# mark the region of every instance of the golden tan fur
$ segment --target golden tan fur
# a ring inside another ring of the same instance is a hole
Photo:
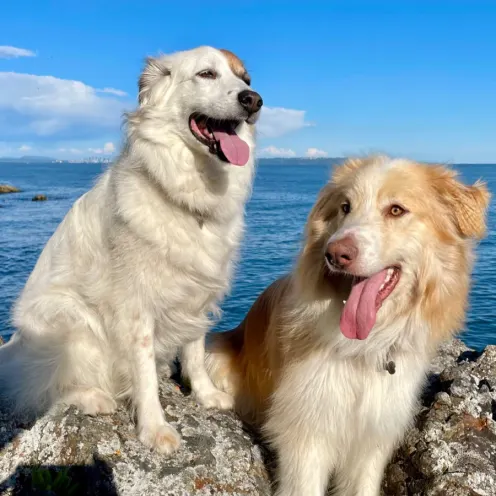
[[[239,58],[239,57],[232,52],[228,50],[224,49],[219,50],[224,54],[233,73],[248,84],[250,84],[251,79],[243,63]]]

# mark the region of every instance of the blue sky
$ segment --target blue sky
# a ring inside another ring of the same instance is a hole
[[[260,125],[259,154],[263,156],[333,156],[378,151],[420,159],[454,162],[496,162],[496,2],[488,0],[307,1],[184,2],[105,0],[80,2],[19,1],[2,4],[0,19],[0,155],[44,154],[67,158],[116,153],[121,143],[121,111],[135,105],[137,80],[144,56],[207,45],[232,49],[244,60],[252,76],[253,87],[262,94],[266,106]]]

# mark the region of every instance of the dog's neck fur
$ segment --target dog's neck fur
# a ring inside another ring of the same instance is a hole
[[[420,369],[422,371],[429,360],[433,351],[429,345],[430,326],[422,317],[420,305],[414,306],[407,315],[390,318],[386,324],[379,322],[370,335],[365,341],[351,340],[343,336],[339,329],[339,316],[342,310],[342,298],[335,296],[310,302],[303,295],[299,294],[298,286],[294,284],[292,294],[286,307],[287,311],[285,322],[305,322],[307,331],[313,334],[306,339],[301,340],[313,343],[312,347],[328,350],[329,356],[348,361],[364,366],[371,372],[386,373],[388,362],[394,362],[396,368],[400,368],[406,356],[410,362],[414,360],[423,365]],[[288,325],[288,332],[295,337],[300,331],[295,328],[291,329]]]
[[[223,222],[243,214],[245,202],[250,194],[254,168],[253,155],[247,164],[241,167],[221,163],[218,158],[198,153],[192,150],[176,136],[170,137],[173,131],[164,129],[159,140],[149,133],[146,126],[135,126],[131,120],[128,125],[128,138],[121,156],[114,167],[117,174],[130,175],[138,174],[144,176],[173,203],[196,218],[200,224],[209,220]],[[254,152],[254,144],[251,142],[252,156]]]

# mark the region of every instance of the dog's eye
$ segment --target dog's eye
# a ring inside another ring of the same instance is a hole
[[[349,214],[351,210],[351,206],[349,201],[348,201],[341,203],[341,210],[345,215]]]
[[[217,73],[213,70],[204,70],[200,72],[196,75],[198,76],[205,79],[216,79],[217,77]]]
[[[400,217],[406,213],[408,211],[407,210],[399,205],[395,204],[389,208],[389,214],[394,217]]]

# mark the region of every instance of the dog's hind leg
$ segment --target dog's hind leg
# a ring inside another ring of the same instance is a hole
[[[199,402],[201,404],[207,408],[230,409],[234,408],[234,398],[230,395],[216,388],[212,382],[207,372],[205,362],[205,336],[184,346],[182,354],[182,361],[183,373],[190,381],[192,390]]]
[[[71,391],[61,398],[60,403],[74,405],[86,415],[111,414],[117,409],[117,403],[109,394],[98,388],[74,387]]]
[[[15,314],[18,330],[6,351],[7,360],[0,364],[0,385],[5,392],[5,396],[20,410],[26,409],[40,411],[50,407],[54,403],[74,403],[87,413],[106,412],[115,406],[111,397],[113,389],[111,381],[109,350],[103,338],[103,329],[97,316],[76,296],[68,292],[49,291],[41,296],[27,301],[22,301]],[[98,390],[101,394],[94,394]],[[82,391],[94,391],[90,393]]]

